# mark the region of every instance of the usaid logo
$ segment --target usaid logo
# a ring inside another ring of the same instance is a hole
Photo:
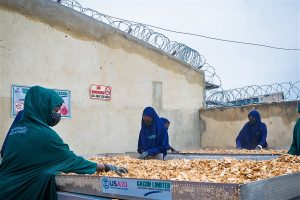
[[[102,184],[104,189],[127,189],[128,187],[128,185],[126,181],[118,181],[118,179],[116,180],[117,179],[113,179],[103,178],[102,180]]]
[[[107,178],[103,178],[102,180],[102,184],[105,189],[108,189],[109,187],[109,182]]]

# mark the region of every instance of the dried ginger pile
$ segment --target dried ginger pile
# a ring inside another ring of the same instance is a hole
[[[260,150],[250,150],[242,149],[244,150],[231,149],[223,150],[225,149],[219,150],[221,149],[198,149],[196,150],[184,150],[180,152],[183,153],[188,153],[213,154],[286,154],[288,150],[283,149],[279,150],[264,150],[266,149]]]
[[[237,160],[229,158],[226,158],[222,160],[203,160],[197,159],[191,160],[183,159],[163,161],[155,160],[139,160],[125,156],[119,157],[94,157],[89,160],[96,162],[103,163],[112,164],[125,167],[129,170],[129,173],[122,176],[128,178],[151,179],[172,180],[205,182],[228,183],[237,183],[241,184],[282,175],[300,172],[300,157],[287,155],[283,155],[276,159],[260,161],[246,160]],[[118,177],[115,173],[110,172],[101,172],[94,175]]]

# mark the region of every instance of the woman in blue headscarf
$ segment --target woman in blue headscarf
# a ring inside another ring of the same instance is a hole
[[[267,147],[268,146],[266,141],[267,135],[267,128],[265,124],[266,123],[261,122],[261,118],[259,112],[255,110],[252,110],[248,115],[249,120],[244,126],[236,139],[236,145],[237,149],[243,149],[254,150],[252,149],[260,150]]]
[[[167,130],[167,132],[170,125],[170,121],[168,119],[161,117],[160,119],[162,123],[165,127]],[[175,150],[172,146],[171,147],[169,143],[168,150],[171,150],[172,153],[179,153],[179,151]]]
[[[141,124],[141,128],[139,136],[138,145],[138,153],[140,153],[139,159],[153,158],[157,158],[162,154],[163,156],[163,160],[167,154],[167,150],[169,145],[168,138],[168,134],[167,130],[162,123],[159,117],[155,111],[152,107],[146,107],[143,112]]]

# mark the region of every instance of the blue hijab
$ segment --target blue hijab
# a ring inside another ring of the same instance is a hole
[[[166,129],[168,133],[168,128],[170,127],[165,127],[165,124],[168,123],[170,124],[170,121],[168,119],[161,117],[160,119],[165,128],[166,128]],[[169,151],[171,147],[169,143],[168,145],[168,149]]]
[[[160,119],[163,125],[165,125],[167,123],[171,124],[169,123],[171,122],[167,119],[162,117]],[[167,126],[166,129],[168,130]]]
[[[248,114],[248,118],[250,116],[254,117],[256,121],[255,124],[251,124],[248,122],[246,123],[240,132],[237,138],[236,139],[236,146],[239,147],[250,150],[254,149],[258,146],[256,145],[260,145],[264,148],[268,146],[266,141],[267,133],[267,129],[266,125],[262,122],[261,123],[261,118],[259,112],[255,110],[253,110]]]
[[[143,116],[147,116],[151,118],[152,120],[152,125],[149,127],[147,127],[142,118],[141,124],[141,128],[139,136],[138,145],[138,152],[141,153],[147,151],[149,156],[155,155],[161,153],[165,156],[167,153],[168,143],[168,135],[167,131],[156,112],[155,111],[152,107],[146,107],[143,112]]]
[[[6,136],[3,144],[1,150],[1,157],[3,157],[3,153],[6,147],[7,140],[8,138],[8,134],[15,125],[16,123],[22,119],[23,114],[23,110],[21,111],[19,111],[14,120]]]

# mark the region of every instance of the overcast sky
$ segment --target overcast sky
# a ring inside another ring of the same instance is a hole
[[[179,31],[195,33],[220,38],[247,42],[258,43],[287,48],[296,48],[300,49],[300,0],[198,0],[77,0],[85,7],[89,7],[102,13],[113,16],[152,25]],[[220,77],[222,82],[222,87],[225,89],[235,88],[255,84],[261,85],[282,82],[296,81],[300,80],[300,51],[286,51],[236,44],[222,42],[196,37],[171,33],[157,30],[170,38],[170,40],[183,43],[196,50],[205,57],[208,63],[215,67],[217,73]]]

